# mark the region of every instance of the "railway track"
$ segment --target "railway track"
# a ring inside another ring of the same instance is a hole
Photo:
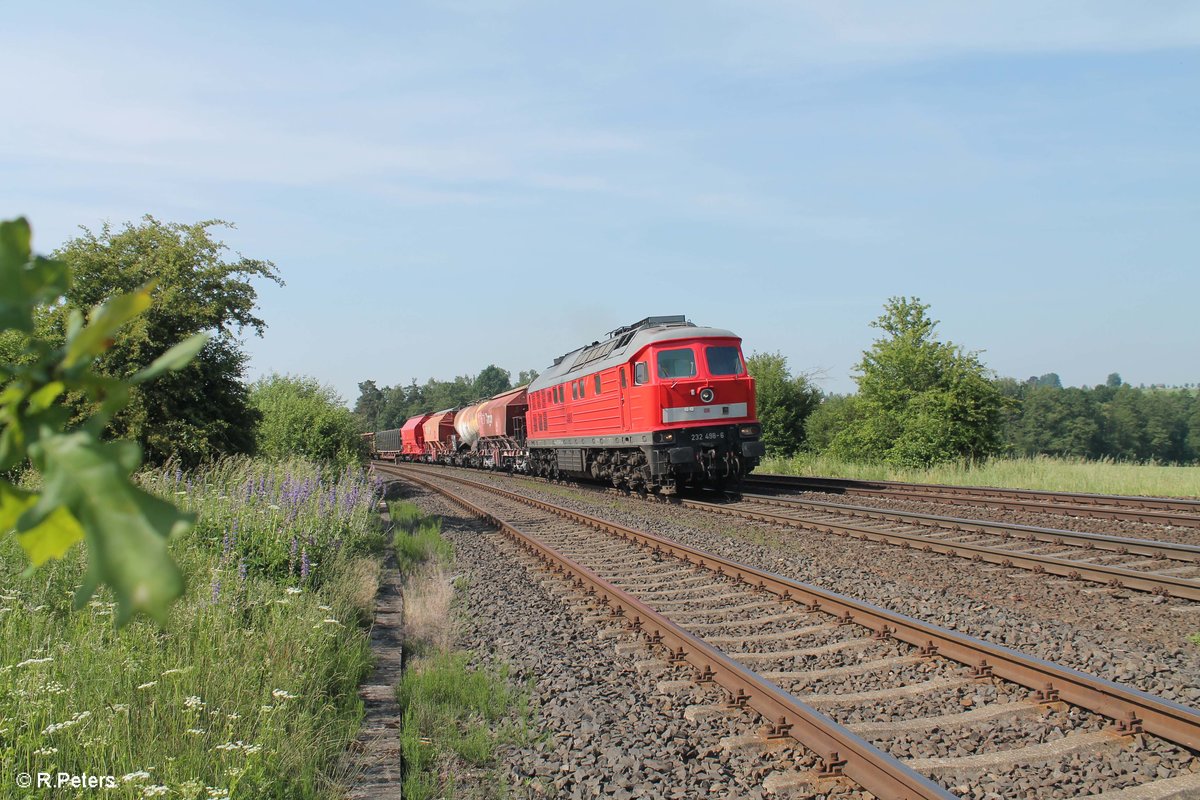
[[[1032,490],[876,481],[773,475],[753,475],[743,481],[744,489],[784,492],[821,492],[860,497],[924,501],[943,504],[978,506],[1072,516],[1127,520],[1153,524],[1200,528],[1200,500],[1077,493],[1060,493]]]
[[[1022,569],[1052,578],[1093,582],[1117,590],[1132,590],[1200,602],[1200,547],[1177,543],[892,510],[817,501],[745,493],[721,502],[682,497],[671,500],[679,506],[714,514],[915,549],[1013,569]]]
[[[1087,580],[1118,588],[1126,588],[1200,602],[1200,547],[1182,544],[897,511],[744,493],[733,502],[710,502],[685,498],[679,501],[682,506],[733,517],[769,522],[802,529],[913,548],[1074,580]]]
[[[768,721],[763,736],[795,738],[823,759],[815,780],[843,775],[880,797],[947,797],[978,783],[980,773],[999,786],[1046,785],[1060,775],[1067,791],[1119,790],[1109,796],[1127,799],[1181,796],[1200,791],[1200,774],[1192,772],[1200,742],[1200,714],[1193,709],[748,566],[653,535],[440,471],[387,467],[382,470],[433,488],[496,524],[651,643],[665,647],[672,662],[691,664],[698,680],[720,683],[734,707],[753,709]],[[1104,773],[1110,758],[1140,759],[1140,753],[1154,766],[1144,771],[1152,780]],[[1071,775],[1089,776],[1081,786]]]

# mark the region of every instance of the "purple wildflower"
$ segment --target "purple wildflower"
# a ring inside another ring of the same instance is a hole
[[[308,555],[307,548],[302,549],[301,572],[301,579],[306,581],[310,573],[310,563]]]
[[[247,566],[244,558],[239,560],[238,571],[238,578],[240,583],[244,586],[247,578]]]
[[[212,586],[212,604],[216,605],[219,601],[221,589],[221,582],[219,578],[214,578]]]
[[[299,546],[299,542],[297,537],[293,535],[291,542],[288,566],[288,573],[289,575],[293,574]]]

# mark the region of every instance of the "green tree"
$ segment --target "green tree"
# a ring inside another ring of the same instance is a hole
[[[0,536],[13,532],[34,568],[62,556],[79,541],[86,541],[89,562],[74,598],[78,608],[103,584],[111,585],[118,604],[117,623],[124,623],[138,610],[165,622],[168,606],[183,593],[183,576],[168,552],[167,539],[190,531],[196,519],[135,485],[129,477],[141,464],[141,450],[134,441],[102,442],[98,436],[125,407],[133,389],[186,364],[206,342],[203,334],[194,335],[168,348],[143,369],[124,380],[99,374],[93,367],[124,328],[139,326],[151,305],[152,283],[107,299],[89,311],[87,325],[80,310],[68,310],[63,335],[48,339],[37,322],[52,310],[61,311],[72,276],[67,263],[31,255],[31,230],[25,219],[0,223],[0,330],[6,347],[0,366],[0,477],[27,462],[41,475],[40,486],[32,491],[0,478]],[[91,411],[67,427],[73,414],[62,399],[75,392]]]
[[[524,370],[520,371],[517,383],[518,386],[528,385],[538,378],[539,372],[536,370],[530,369],[532,370]]]
[[[474,398],[482,399],[495,396],[507,391],[512,388],[511,377],[509,372],[494,365],[487,365],[475,379],[473,385]]]
[[[361,431],[366,432],[386,429],[380,425],[385,410],[386,398],[385,391],[378,388],[372,379],[358,383],[360,394],[355,404],[354,411]]]
[[[853,395],[827,395],[817,406],[805,422],[805,448],[819,453],[828,449],[839,432],[854,425],[858,416],[857,397]]]
[[[1118,372],[1108,374],[1105,386],[1115,389],[1121,387],[1123,383],[1122,379]]]
[[[747,371],[755,378],[757,412],[762,428],[762,441],[771,455],[789,455],[797,451],[804,443],[806,420],[820,402],[821,393],[803,375],[793,377],[788,369],[786,357],[779,353],[753,353],[746,361]]]
[[[233,227],[217,219],[188,225],[162,222],[148,215],[138,225],[130,224],[116,232],[106,223],[97,234],[85,229],[55,254],[71,268],[73,280],[65,302],[50,314],[52,326],[63,334],[69,314],[92,307],[111,294],[130,292],[143,285],[153,285],[153,306],[129,326],[116,333],[111,347],[98,361],[99,371],[122,380],[138,372],[165,352],[170,343],[200,332],[208,332],[211,339],[193,362],[167,380],[135,388],[128,405],[113,417],[106,435],[137,440],[152,462],[175,456],[188,465],[221,454],[247,452],[253,447],[252,432],[255,420],[243,380],[246,358],[234,334],[249,328],[260,336],[267,325],[257,315],[255,278],[282,284],[273,263],[237,255],[230,259],[227,246],[212,237],[211,228]]]
[[[273,374],[254,383],[251,388],[250,402],[262,417],[255,430],[257,448],[260,454],[281,460],[296,456],[341,467],[362,461],[365,452],[358,421],[333,390],[311,378]]]
[[[1000,450],[1005,401],[977,354],[936,338],[937,321],[928,316],[929,306],[917,298],[895,297],[886,302],[883,315],[870,324],[883,332],[859,363],[857,413],[854,423],[835,435],[830,448],[835,454],[854,460],[885,460],[905,465],[922,466],[953,459],[981,460]]]

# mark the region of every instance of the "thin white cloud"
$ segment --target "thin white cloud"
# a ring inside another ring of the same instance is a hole
[[[930,59],[967,54],[1126,52],[1200,46],[1200,5],[1192,2],[1129,3],[1116,0],[1007,0],[965,3],[960,0],[924,0],[920,2],[870,2],[866,0],[806,0],[802,2],[771,0],[749,4],[722,0],[714,6],[727,16],[728,29],[721,34],[720,56],[729,63],[762,70],[810,64],[867,64]]]

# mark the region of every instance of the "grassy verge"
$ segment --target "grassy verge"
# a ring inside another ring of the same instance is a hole
[[[958,485],[973,485],[1111,494],[1150,495],[1192,497],[1200,497],[1200,466],[1164,466],[1042,457],[1028,458],[994,459],[982,465],[948,464],[925,469],[913,469],[880,464],[859,464],[813,454],[802,454],[789,458],[767,458],[756,472],[874,480],[890,480]]]
[[[336,798],[342,755],[362,716],[356,688],[370,665],[369,641],[358,623],[369,616],[379,567],[369,552],[379,535],[371,513],[375,488],[355,473],[329,475],[308,464],[277,465],[238,459],[189,474],[167,471],[142,475],[142,483],[199,514],[197,529],[171,546],[188,579],[188,591],[163,630],[139,621],[119,631],[113,627],[111,598],[101,595],[81,612],[70,611],[71,596],[86,567],[78,550],[30,576],[23,575],[24,559],[12,535],[0,537],[0,765],[0,796],[18,796],[12,777],[20,772],[112,775],[118,784],[105,797],[246,798]],[[77,796],[60,789],[55,797]]]
[[[500,746],[523,743],[528,737],[530,715],[528,693],[511,685],[507,665],[476,665],[472,653],[452,650],[455,579],[448,573],[454,554],[450,544],[440,536],[441,519],[424,517],[414,505],[394,502],[389,507],[396,526],[394,545],[405,579],[405,649],[409,659],[397,694],[403,715],[401,738],[404,767],[403,795],[409,800],[455,797],[461,791],[473,797],[508,797],[507,787],[496,759]]]

